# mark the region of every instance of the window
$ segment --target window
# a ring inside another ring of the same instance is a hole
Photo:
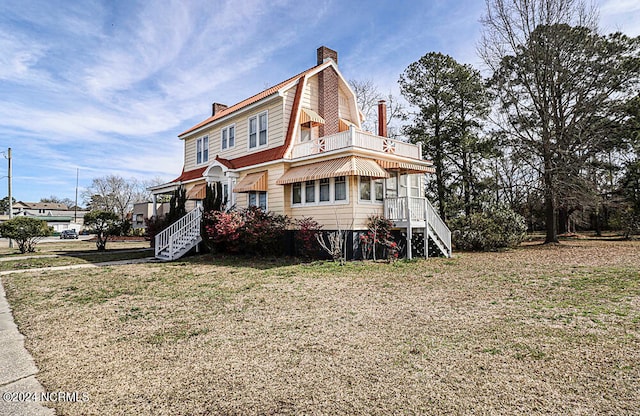
[[[371,178],[366,176],[362,176],[364,177],[360,177],[360,186],[359,188],[360,200],[369,201],[371,200]]]
[[[400,176],[400,196],[410,196],[417,197],[422,196],[423,192],[420,188],[420,176],[415,174],[404,174]]]
[[[196,159],[197,164],[205,163],[208,162],[208,152],[209,148],[208,139],[208,135],[197,139],[196,150]]]
[[[319,201],[322,202],[326,202],[330,201],[330,182],[329,178],[325,178],[327,179],[320,179],[319,184],[320,191],[319,194]]]
[[[300,129],[300,135],[301,133],[300,140],[302,142],[311,141],[311,130],[308,126],[302,125]]]
[[[221,146],[222,150],[229,148],[234,147],[235,143],[235,124],[230,126],[226,127],[221,130]]]
[[[420,193],[420,179],[418,175],[412,174],[414,175],[409,175],[409,195],[413,197],[416,197],[421,196]]]
[[[293,183],[292,186],[292,205],[313,205],[333,203],[343,203],[347,201],[347,183],[345,175],[340,177]]]
[[[386,179],[386,196],[390,198],[394,198],[398,196],[398,177],[396,172],[391,172],[390,177]]]
[[[249,119],[249,148],[253,148],[257,146],[257,117],[253,117]]]
[[[267,113],[266,111],[254,116],[249,118],[249,148],[261,147],[267,145]]]
[[[374,178],[366,176],[361,176],[359,183],[359,197],[360,201],[367,202],[382,202],[384,198],[384,180],[379,178]]]
[[[248,195],[249,202],[248,206],[256,206],[265,211],[267,210],[267,192],[261,191],[255,191],[253,192],[249,192]]]
[[[298,183],[294,183],[292,186],[292,203],[295,204],[300,204],[302,201],[302,185],[299,181]]]
[[[383,197],[384,191],[383,180],[381,179],[376,179],[373,181],[374,189],[374,196],[376,201],[383,201],[384,195]]]
[[[305,201],[306,203],[315,202],[315,181],[306,181],[305,184]]]
[[[346,187],[346,178],[345,176],[335,177],[334,194],[334,200],[337,201],[343,201],[347,199],[346,196],[347,196]]]
[[[267,144],[267,114],[266,112],[259,114],[259,146],[262,146]]]

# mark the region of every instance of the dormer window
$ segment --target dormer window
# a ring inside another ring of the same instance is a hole
[[[209,154],[209,145],[208,136],[204,136],[197,139],[196,148],[196,159],[197,164],[207,163]]]
[[[229,148],[235,147],[235,125],[230,126],[226,127],[221,130],[221,146],[222,150]]]
[[[249,118],[249,148],[253,148],[265,146],[267,145],[267,110],[257,115]]]

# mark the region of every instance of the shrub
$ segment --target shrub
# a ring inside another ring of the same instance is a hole
[[[116,234],[119,218],[115,213],[108,211],[94,210],[87,213],[84,217],[84,225],[94,231],[97,237],[96,244],[98,251],[104,251],[106,248],[106,244],[109,236]]]
[[[373,215],[368,217],[367,227],[368,231],[364,234],[360,236],[360,242],[364,260],[370,257],[376,260],[380,253],[384,258],[385,251],[388,259],[396,259],[399,253],[398,246],[393,240],[391,233],[391,229],[394,225],[390,220],[381,216]],[[381,247],[381,253],[378,251]]]
[[[239,212],[230,212],[212,211],[204,214],[206,236],[209,248],[213,251],[224,251],[232,253],[239,253],[241,246],[240,242],[241,234],[240,228],[244,225],[244,221]]]
[[[492,207],[487,210],[479,213],[474,213],[468,217],[464,216],[458,218],[452,221],[450,225],[452,230],[452,239],[456,248],[461,250],[480,251],[493,251],[501,248],[514,247],[520,244],[524,239],[527,227],[525,218],[510,209],[503,207]]]
[[[34,252],[36,244],[43,237],[51,235],[51,230],[45,221],[40,220],[23,216],[21,216],[4,222],[0,224],[0,233],[3,237],[15,240],[21,253]]]
[[[305,217],[294,222],[296,228],[298,229],[295,235],[295,240],[297,251],[302,257],[309,258],[314,258],[318,256],[318,252],[320,247],[316,236],[320,233],[322,227],[318,223],[310,217]]]
[[[283,250],[282,238],[289,223],[288,217],[270,212],[265,212],[256,207],[250,207],[237,212],[233,211],[228,212],[212,211],[205,214],[207,240],[211,249],[215,251],[264,255],[271,254],[280,254]]]

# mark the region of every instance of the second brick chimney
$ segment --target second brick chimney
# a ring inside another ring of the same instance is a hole
[[[379,100],[378,105],[378,135],[384,137],[388,137],[387,126],[387,111],[386,102],[383,100]]]
[[[320,137],[339,133],[339,103],[338,80],[338,75],[333,67],[328,67],[318,74],[318,106],[319,114],[325,119],[325,124],[319,126],[319,133]],[[317,64],[320,65],[329,59],[333,60],[337,65],[338,60],[338,56],[337,52],[322,45],[317,51]]]
[[[224,104],[214,102],[212,105],[212,116],[214,116],[218,113],[228,108],[228,106]]]

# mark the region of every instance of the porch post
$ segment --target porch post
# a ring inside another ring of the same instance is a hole
[[[152,194],[152,216],[155,217],[157,216],[157,196],[156,194]]]
[[[411,210],[409,197],[407,194],[406,199],[407,215],[407,259],[411,260],[412,258],[412,235],[411,214]]]
[[[425,258],[429,258],[428,245],[428,234],[429,220],[426,203],[427,205],[426,199],[423,198],[424,218],[425,218],[424,239],[424,254]]]

